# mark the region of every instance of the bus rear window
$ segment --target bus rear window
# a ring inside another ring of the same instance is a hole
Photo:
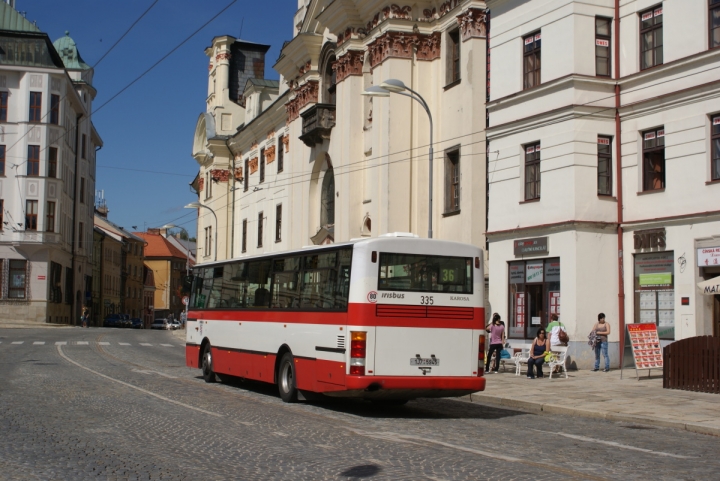
[[[423,292],[440,292],[473,294],[473,281],[472,258],[407,254],[380,253],[378,285],[378,290],[408,291]]]

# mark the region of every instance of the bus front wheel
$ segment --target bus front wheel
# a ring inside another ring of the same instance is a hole
[[[282,400],[287,403],[297,402],[298,395],[295,379],[295,368],[292,355],[289,352],[284,354],[279,365],[278,376],[277,375],[278,383],[279,393]]]
[[[202,367],[201,365],[203,379],[208,383],[212,383],[216,381],[215,374],[212,369],[212,359],[211,346],[208,342],[203,351],[202,360]]]

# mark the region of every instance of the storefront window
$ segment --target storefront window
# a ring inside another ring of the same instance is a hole
[[[509,337],[530,339],[534,338],[538,328],[547,326],[552,314],[560,315],[560,260],[556,258],[514,262],[509,263]]]
[[[661,339],[675,339],[674,326],[675,319],[674,302],[674,259],[673,252],[657,252],[659,253],[636,254],[634,260],[635,321],[637,323],[655,323],[658,327],[658,334]]]

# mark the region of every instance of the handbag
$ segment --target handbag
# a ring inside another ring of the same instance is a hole
[[[569,337],[566,331],[561,327],[558,333],[558,338],[561,343],[566,344],[569,342]]]

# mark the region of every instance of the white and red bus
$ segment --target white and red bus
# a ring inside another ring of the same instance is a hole
[[[382,237],[207,264],[196,267],[187,323],[186,365],[201,369],[207,383],[230,376],[277,384],[282,399],[288,403],[317,392],[329,396],[401,401],[421,397],[451,397],[483,390],[485,386],[484,369],[484,280],[481,248],[459,243],[418,238],[409,234],[390,234]]]

